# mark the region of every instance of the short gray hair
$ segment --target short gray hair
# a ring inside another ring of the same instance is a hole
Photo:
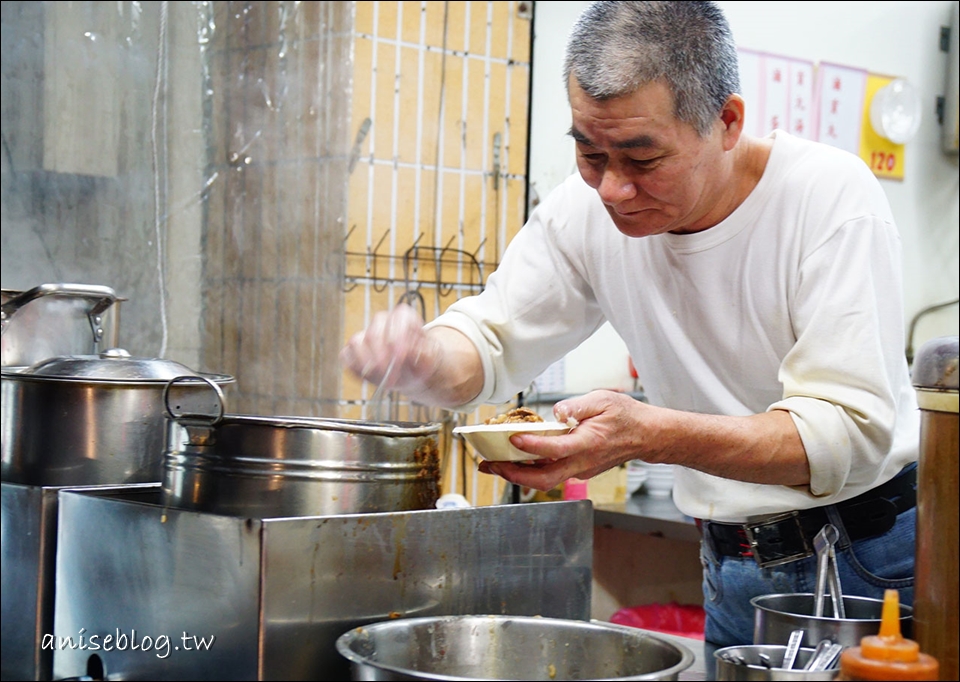
[[[678,120],[691,124],[702,137],[708,133],[728,97],[740,90],[737,49],[724,14],[713,2],[681,1],[600,1],[589,6],[577,20],[568,43],[564,68],[564,80],[568,86],[571,73],[587,96],[600,101],[630,94],[647,83],[663,81],[674,95],[674,112]]]

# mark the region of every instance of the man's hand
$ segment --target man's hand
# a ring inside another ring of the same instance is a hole
[[[690,413],[652,406],[618,392],[598,390],[579,397],[562,401],[554,405],[554,417],[563,423],[572,417],[579,423],[571,432],[558,436],[539,436],[527,433],[514,435],[510,440],[517,448],[536,455],[543,459],[522,463],[482,462],[479,467],[482,472],[496,474],[513,483],[540,490],[549,490],[571,477],[588,479],[631,459],[681,465],[723,477],[766,484],[809,485],[809,467],[799,435],[789,413],[777,410],[745,417],[726,417]]]
[[[421,404],[451,407],[466,403],[478,394],[483,384],[481,364],[475,347],[463,334],[449,327],[437,327],[428,331],[423,329],[424,321],[410,305],[398,304],[392,311],[375,313],[367,330],[354,334],[340,353],[341,362],[360,379],[377,384],[383,381],[392,362],[394,366],[387,379],[386,389],[397,390]]]

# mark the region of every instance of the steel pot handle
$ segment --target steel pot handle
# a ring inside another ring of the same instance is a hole
[[[43,284],[21,293],[2,304],[0,312],[0,335],[5,331],[9,323],[19,310],[32,301],[47,296],[65,296],[79,298],[90,299],[93,303],[87,314],[93,334],[95,344],[99,344],[103,334],[103,330],[100,324],[100,315],[118,300],[115,291],[108,286],[62,283],[57,284]]]
[[[206,424],[210,426],[216,426],[222,419],[225,412],[225,398],[222,390],[218,384],[207,377],[194,375],[182,375],[169,380],[164,388],[163,397],[165,409],[169,417],[177,421]],[[171,390],[176,383],[191,384],[205,384],[213,389],[217,400],[214,413],[210,414],[199,412],[179,412],[180,405],[171,406],[169,398]]]

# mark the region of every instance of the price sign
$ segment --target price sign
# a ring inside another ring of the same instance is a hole
[[[870,121],[870,105],[877,91],[892,81],[893,77],[869,74],[867,78],[862,119],[859,156],[867,163],[871,170],[877,177],[900,180],[904,179],[904,151],[905,145],[895,143],[879,135],[873,128]]]
[[[818,134],[817,139],[821,142],[846,150],[854,154],[858,153],[863,128],[862,121],[865,86],[868,74],[865,70],[836,64],[821,63],[818,69],[817,107],[818,121]]]
[[[764,136],[776,129],[782,129],[802,138],[814,139],[816,131],[813,126],[813,108],[814,66],[813,62],[739,48],[738,52],[741,75],[742,93],[748,107],[746,118],[749,133],[758,136]]]

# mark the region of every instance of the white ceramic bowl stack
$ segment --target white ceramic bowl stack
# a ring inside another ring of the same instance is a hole
[[[674,469],[673,465],[665,464],[655,464],[644,462],[639,462],[646,475],[643,485],[646,492],[653,497],[666,498],[671,496],[674,480]]]
[[[638,492],[647,478],[647,472],[643,462],[640,460],[631,460],[627,462],[627,494],[632,495]]]

